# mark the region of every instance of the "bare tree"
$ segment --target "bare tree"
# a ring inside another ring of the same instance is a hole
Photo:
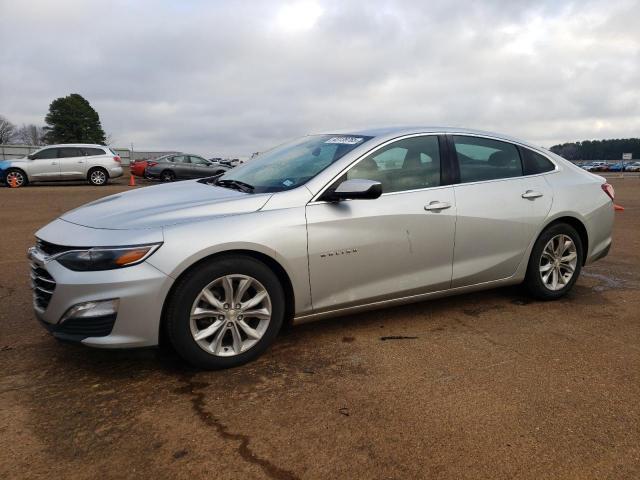
[[[0,144],[6,144],[11,142],[14,138],[16,130],[16,126],[4,117],[0,115]]]
[[[37,146],[44,145],[44,133],[43,128],[33,124],[26,125],[24,124],[15,132],[15,138],[21,143],[26,145]]]

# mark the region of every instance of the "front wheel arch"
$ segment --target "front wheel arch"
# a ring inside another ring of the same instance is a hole
[[[159,345],[164,346],[169,345],[168,337],[165,326],[166,322],[167,306],[180,279],[202,264],[226,257],[231,256],[244,256],[252,258],[261,262],[271,269],[281,283],[285,296],[285,308],[283,328],[287,328],[291,326],[295,311],[295,299],[294,292],[291,280],[286,271],[279,262],[265,254],[252,250],[229,250],[212,254],[199,260],[180,273],[173,283],[164,300],[159,329]]]

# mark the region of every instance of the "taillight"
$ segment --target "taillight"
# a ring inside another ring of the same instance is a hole
[[[148,161],[147,163],[147,167],[152,167],[157,165],[159,163],[152,161]]]
[[[614,189],[612,185],[608,183],[604,183],[600,185],[602,189],[609,198],[613,201],[614,201],[615,193]]]
[[[117,162],[117,163],[121,163],[121,157],[118,155],[117,155],[113,157],[113,160]]]

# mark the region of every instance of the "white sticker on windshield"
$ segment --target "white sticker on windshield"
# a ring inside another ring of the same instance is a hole
[[[363,138],[359,137],[345,136],[339,136],[337,137],[333,137],[326,141],[325,142],[325,143],[330,144],[339,144],[354,145],[359,143],[362,142]]]
[[[288,187],[294,184],[294,182],[292,180],[288,179],[284,181],[283,180],[283,185],[287,187]]]

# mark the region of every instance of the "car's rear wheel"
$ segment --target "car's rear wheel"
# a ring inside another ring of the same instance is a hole
[[[18,188],[24,186],[28,183],[26,175],[20,170],[16,169],[9,169],[5,177],[5,182],[8,187],[13,188]]]
[[[107,171],[102,168],[94,168],[89,171],[88,176],[88,180],[91,185],[98,186],[102,186],[107,184],[109,177]]]
[[[176,180],[176,177],[175,173],[169,170],[166,170],[162,172],[160,177],[162,182],[172,182]]]
[[[583,247],[580,237],[577,232],[572,226],[565,223],[558,223],[543,231],[534,245],[529,262],[525,281],[525,285],[532,296],[542,300],[552,300],[562,297],[569,292],[577,280],[581,270],[583,254]]]
[[[218,369],[238,366],[257,358],[273,341],[282,325],[284,316],[284,293],[278,278],[267,266],[255,259],[243,256],[225,256],[200,265],[180,279],[169,301],[166,313],[166,329],[171,342],[178,353],[195,366],[206,369]]]

